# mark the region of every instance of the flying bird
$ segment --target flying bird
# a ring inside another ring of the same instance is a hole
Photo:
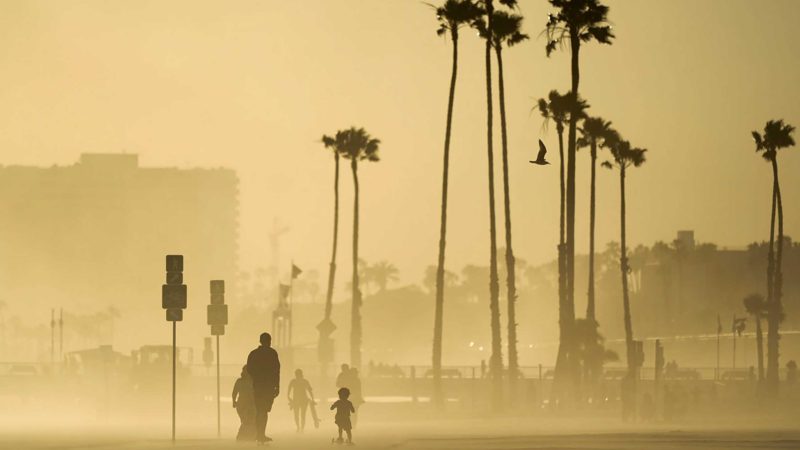
[[[544,144],[541,139],[538,141],[539,145],[539,151],[537,155],[537,160],[532,160],[529,162],[538,165],[546,165],[551,164],[545,160],[545,156],[547,152],[547,150]]]

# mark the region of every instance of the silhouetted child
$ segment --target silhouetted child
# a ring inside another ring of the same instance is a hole
[[[339,400],[333,403],[330,409],[332,410],[336,409],[335,422],[338,427],[338,438],[336,442],[341,443],[343,442],[342,433],[346,431],[347,437],[347,443],[352,443],[352,426],[350,417],[351,413],[355,413],[355,409],[353,405],[348,399],[350,395],[350,389],[343,387],[338,390]]]

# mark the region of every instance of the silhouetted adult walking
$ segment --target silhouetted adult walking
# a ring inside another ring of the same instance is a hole
[[[271,410],[275,398],[279,395],[280,379],[280,364],[277,352],[271,346],[271,335],[263,332],[260,336],[260,346],[249,353],[247,364],[247,369],[253,380],[256,415],[256,438],[259,443],[263,443],[273,440],[266,436],[265,432],[268,419],[268,414]]]

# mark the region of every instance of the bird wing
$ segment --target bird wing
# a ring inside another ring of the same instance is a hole
[[[537,155],[537,160],[543,161],[545,157],[547,150],[545,145],[540,138],[538,142],[539,144],[539,151]]]

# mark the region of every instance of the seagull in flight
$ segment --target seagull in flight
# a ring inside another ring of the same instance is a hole
[[[547,152],[547,150],[543,142],[539,138],[538,144],[539,142],[539,151],[537,155],[537,160],[531,160],[530,163],[538,165],[546,165],[551,164],[545,160],[545,156]]]

